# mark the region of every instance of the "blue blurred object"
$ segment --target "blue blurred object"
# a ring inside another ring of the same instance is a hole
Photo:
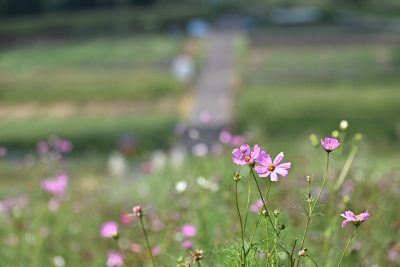
[[[204,37],[208,34],[210,29],[210,25],[207,21],[200,19],[194,19],[189,22],[187,26],[187,32],[191,37],[195,37],[199,38]]]

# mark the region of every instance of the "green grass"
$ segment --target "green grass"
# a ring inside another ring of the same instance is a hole
[[[389,150],[393,156],[393,144],[399,137],[400,120],[396,114],[400,114],[400,94],[397,89],[400,85],[400,74],[399,51],[395,46],[386,44],[344,45],[320,45],[312,43],[313,38],[308,37],[310,44],[298,46],[288,44],[284,47],[272,46],[250,46],[248,53],[248,59],[244,68],[244,83],[238,95],[238,110],[236,114],[237,124],[242,131],[250,130],[259,133],[260,138],[266,135],[269,139],[284,143],[290,143],[295,137],[302,136],[315,132],[322,135],[329,135],[333,125],[338,125],[339,121],[345,119],[350,121],[350,133],[362,132],[370,144],[380,144],[382,153]],[[302,36],[286,36],[294,41]]]
[[[152,114],[138,116],[136,115],[112,116],[78,115],[63,118],[43,118],[17,119],[0,120],[0,136],[1,144],[14,148],[34,149],[36,142],[39,140],[47,139],[50,135],[55,134],[69,139],[75,144],[75,148],[79,151],[92,150],[109,150],[115,148],[117,138],[123,133],[130,133],[134,135],[137,140],[139,151],[145,151],[164,146],[170,141],[169,137],[172,133],[177,120],[174,116]]]
[[[184,85],[174,79],[168,70],[168,64],[179,51],[181,44],[181,39],[156,36],[140,36],[133,38],[113,39],[113,38],[58,44],[44,44],[31,47],[22,47],[0,52],[0,101],[10,103],[33,102],[43,102],[43,103],[68,101],[73,102],[103,100],[136,100],[145,98],[158,97],[168,94],[176,94],[183,89]]]

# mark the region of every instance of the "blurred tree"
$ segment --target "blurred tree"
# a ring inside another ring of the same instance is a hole
[[[130,0],[130,3],[134,5],[143,5],[141,6],[152,5],[154,4],[158,1],[156,0]]]
[[[0,11],[2,15],[8,16],[12,16],[26,14],[34,14],[39,13],[44,10],[43,9],[43,0],[0,0]]]

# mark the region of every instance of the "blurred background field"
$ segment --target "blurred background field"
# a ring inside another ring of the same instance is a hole
[[[190,255],[181,245],[180,227],[187,223],[195,225],[198,233],[193,239],[196,248],[205,250],[204,266],[235,266],[234,242],[238,241],[239,231],[234,205],[232,174],[236,170],[230,160],[233,145],[221,144],[202,153],[182,152],[180,130],[191,115],[196,98],[195,84],[203,69],[209,37],[220,18],[234,15],[242,27],[236,37],[233,115],[230,131],[242,134],[247,142],[260,144],[274,155],[284,150],[285,158],[293,163],[293,170],[272,191],[271,204],[282,211],[287,227],[284,238],[289,243],[302,232],[305,218],[297,208],[306,191],[305,175],[322,176],[322,152],[312,147],[308,135],[329,136],[343,118],[349,122],[343,153],[334,155],[331,176],[337,177],[349,151],[352,138],[359,131],[363,136],[359,152],[336,203],[338,214],[349,208],[360,212],[368,209],[372,215],[353,247],[344,266],[400,266],[400,220],[397,214],[400,150],[400,5],[393,0],[377,1],[245,1],[66,1],[3,1],[0,5],[0,191],[0,266],[106,266],[107,250],[124,250],[127,266],[151,266],[144,252],[133,252],[132,244],[145,245],[138,224],[121,225],[121,238],[119,242],[101,239],[99,230],[102,223],[109,220],[119,221],[121,214],[129,213],[134,205],[142,204],[148,214],[150,241],[161,250],[155,259],[163,266],[176,266],[177,258]],[[335,260],[346,239],[347,229],[337,239],[331,254],[318,251],[324,242],[324,228],[332,221],[320,215],[311,234],[309,248],[321,266],[335,266]],[[70,176],[67,192],[58,209],[49,208],[49,195],[40,188],[40,181],[64,171]],[[53,140],[55,135],[73,143],[73,151],[61,157],[38,151],[38,141]],[[193,59],[194,75],[188,80],[180,80],[171,69],[173,63],[182,53]],[[190,24],[199,20],[208,30],[204,35],[191,31]],[[177,184],[183,181],[186,187],[181,191]],[[264,263],[260,254],[259,267]]]

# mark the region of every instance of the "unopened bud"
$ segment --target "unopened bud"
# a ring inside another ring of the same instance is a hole
[[[313,179],[314,178],[310,175],[307,175],[305,178],[308,183],[311,183]]]
[[[310,140],[313,146],[319,146],[319,144],[320,144],[318,139],[316,135],[315,134],[311,134],[309,137]]]
[[[346,120],[342,120],[339,125],[339,128],[342,130],[346,130],[348,127],[348,121]]]
[[[332,130],[331,136],[334,138],[338,138],[339,136],[339,131],[335,130],[333,132]]]
[[[261,213],[264,217],[268,216],[268,214],[267,210],[263,209],[261,212]]]
[[[132,208],[133,212],[133,215],[138,217],[142,217],[143,215],[143,210],[141,206],[136,206]]]
[[[363,138],[361,133],[357,133],[356,135],[355,133],[354,140],[357,141],[361,141],[362,139]]]
[[[298,253],[299,256],[306,256],[307,254],[307,248],[303,248],[305,249],[300,250]]]
[[[194,261],[198,262],[198,261],[202,260],[204,256],[203,254],[203,250],[196,250],[192,252],[193,257]]]
[[[285,224],[280,224],[278,228],[278,229],[282,231],[283,230],[286,228]]]
[[[235,173],[233,178],[235,182],[236,181],[238,181],[242,178],[241,177],[240,173]]]
[[[277,209],[273,211],[275,217],[279,217],[278,216],[280,212],[281,211]]]

